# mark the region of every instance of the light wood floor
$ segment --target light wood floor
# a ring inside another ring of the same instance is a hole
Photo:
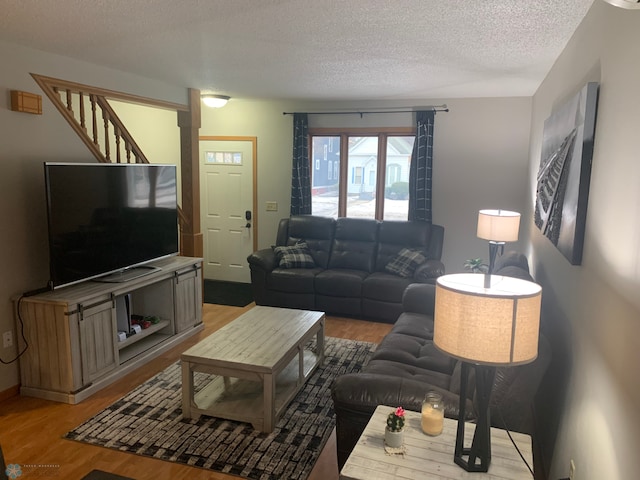
[[[239,478],[186,466],[66,440],[62,436],[177,360],[181,352],[231,321],[253,305],[244,308],[205,304],[203,311],[204,330],[148,364],[135,371],[77,405],[70,405],[16,395],[0,402],[0,439],[6,462],[27,465],[48,466],[32,472],[46,473],[50,477],[68,480],[79,479],[95,468],[141,480],[202,480],[206,479],[229,480]],[[392,327],[386,324],[334,317],[326,317],[325,334],[330,336],[378,343]],[[327,480],[338,479],[334,432],[323,451],[311,475],[309,480]],[[25,471],[24,480],[32,478]]]

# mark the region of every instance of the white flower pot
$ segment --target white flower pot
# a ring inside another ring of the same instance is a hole
[[[404,432],[402,430],[397,432],[389,430],[387,426],[385,429],[385,435],[384,440],[386,445],[391,448],[400,448],[403,443],[403,436]]]

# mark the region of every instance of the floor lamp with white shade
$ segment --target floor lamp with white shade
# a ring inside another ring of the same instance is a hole
[[[490,418],[490,399],[497,366],[513,366],[529,363],[537,359],[541,297],[541,287],[532,282],[511,277],[492,275],[490,288],[485,288],[483,276],[471,273],[445,275],[438,278],[436,285],[434,324],[434,345],[443,352],[462,361],[459,413],[454,462],[469,472],[487,472],[491,461]],[[471,367],[475,370],[477,409],[477,421],[471,447],[464,447],[464,436],[468,377]]]

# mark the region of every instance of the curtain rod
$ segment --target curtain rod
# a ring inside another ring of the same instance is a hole
[[[373,114],[396,113],[413,113],[424,110],[438,112],[449,112],[448,105],[444,104],[442,105],[434,106],[416,107],[410,110],[393,110],[371,111],[334,111],[312,112],[299,112],[301,113],[306,113],[309,115],[333,115],[356,114],[360,115],[361,117],[365,114]],[[292,115],[298,112],[283,112],[283,115]]]

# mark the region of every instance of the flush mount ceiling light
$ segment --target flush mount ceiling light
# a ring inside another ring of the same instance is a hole
[[[227,103],[230,98],[229,96],[213,94],[206,94],[201,96],[203,102],[206,106],[214,108],[218,108],[223,107]]]
[[[604,0],[605,2],[615,6],[627,9],[640,9],[640,0]]]

